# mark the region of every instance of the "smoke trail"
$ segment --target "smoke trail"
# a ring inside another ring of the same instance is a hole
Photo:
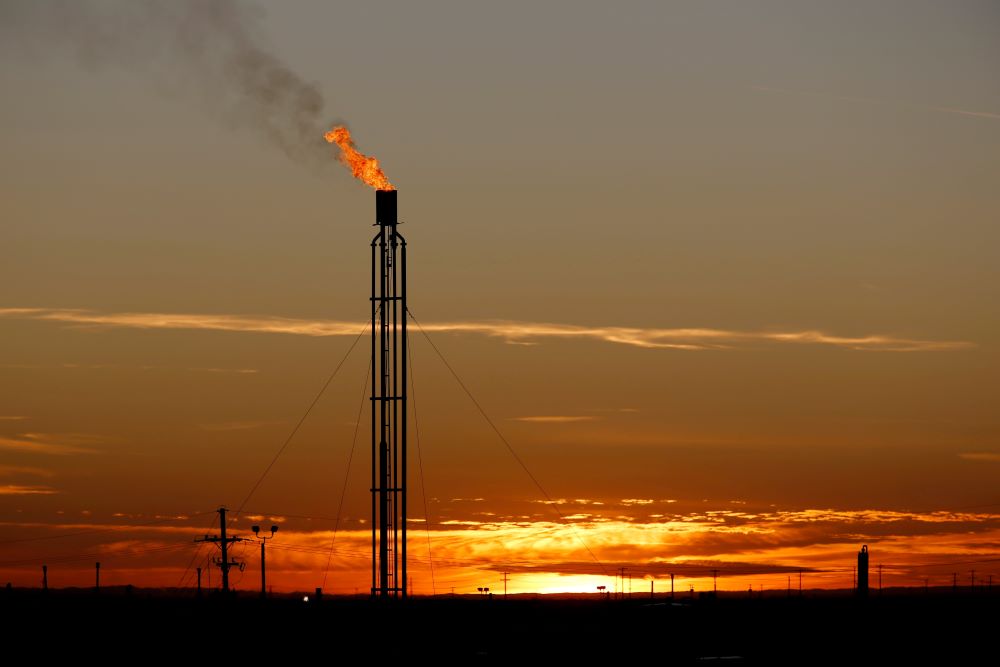
[[[307,81],[262,45],[259,9],[231,0],[50,0],[3,0],[0,4],[0,55],[30,62],[50,58],[70,58],[82,66],[95,69],[114,68],[130,70],[152,79],[161,89],[191,88],[215,112],[227,120],[256,130],[295,160],[311,161],[329,155],[322,135],[332,121],[324,118],[325,101],[316,84]]]

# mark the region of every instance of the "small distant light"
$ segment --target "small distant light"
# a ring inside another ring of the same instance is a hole
[[[309,600],[309,596],[307,595],[303,597],[303,602],[308,602]]]

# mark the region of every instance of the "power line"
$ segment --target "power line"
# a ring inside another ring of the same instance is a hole
[[[292,440],[311,412],[334,379],[357,344],[368,330],[368,323],[366,325],[352,343],[344,356],[322,386],[304,413],[251,489],[238,508],[234,513],[233,520],[240,515],[243,509]]]
[[[433,349],[483,417],[516,461],[543,495],[559,518],[565,522],[565,518],[552,499],[543,487],[482,407],[454,369],[448,362],[417,319],[408,308],[406,314],[412,319]],[[590,556],[607,576],[607,570],[580,535],[572,523],[567,524]]]
[[[430,528],[430,520],[427,501],[427,497],[420,439],[419,425],[417,417],[415,382],[413,370],[412,353],[409,338],[407,338],[407,357],[410,375],[410,397],[413,408],[414,428],[418,457],[418,466],[420,475],[421,489],[425,518],[425,531],[432,586],[432,595],[436,595],[436,585],[431,547]]]
[[[46,540],[97,534],[120,531],[120,526],[114,526],[116,527],[79,531],[75,532],[24,538],[17,538],[0,541],[0,545]],[[138,524],[127,524],[126,527],[140,528],[147,527],[170,521],[179,521],[188,520],[192,518],[209,514],[214,514],[214,511],[210,512],[203,512],[180,516],[165,517],[144,523]]]
[[[349,476],[354,454],[356,447],[357,437],[360,427],[360,422],[373,363],[373,358],[370,358],[370,362],[367,368],[366,375],[363,385],[361,395],[361,400],[356,419],[354,432],[350,451],[345,472],[343,485],[337,512],[334,529],[329,552],[324,572],[322,587],[325,589],[337,535],[339,528],[342,510],[348,484]]]
[[[186,548],[188,544],[171,544],[167,545],[152,546],[142,549],[135,549],[113,552],[101,551],[53,556],[9,560],[0,562],[0,566],[6,566],[15,567],[41,563],[68,563],[93,560],[97,558],[108,560],[121,557],[128,557],[153,553],[173,551]]]

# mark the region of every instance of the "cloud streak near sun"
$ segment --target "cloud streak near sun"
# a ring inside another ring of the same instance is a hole
[[[807,588],[851,588],[857,550],[866,543],[885,565],[886,585],[951,585],[954,568],[995,562],[1000,515],[990,512],[937,511],[917,512],[875,508],[856,510],[823,508],[671,511],[669,500],[609,499],[600,503],[584,499],[561,501],[585,512],[556,521],[538,517],[434,520],[408,556],[419,594],[448,591],[471,592],[509,572],[511,592],[595,591],[624,566],[637,578],[659,579],[656,590],[666,590],[672,572],[682,580],[682,587],[714,588],[713,572],[719,574],[718,589],[746,591],[749,585],[784,589],[788,573],[805,571]],[[0,561],[0,577],[20,582],[36,575],[37,567],[55,554],[79,551],[87,557],[60,565],[60,578],[83,586],[93,575],[91,554],[99,553],[111,572],[130,572],[142,586],[176,586],[179,580],[194,585],[194,572],[185,567],[196,547],[191,538],[202,530],[206,513],[133,516],[118,511],[105,521],[86,519],[79,523],[0,521],[0,528],[17,536]],[[263,512],[245,514],[233,520],[233,533],[246,536],[251,524],[265,519],[281,523],[281,539],[269,546],[268,571],[279,591],[312,590],[328,570],[335,575],[326,590],[348,594],[370,577],[370,530],[353,520],[346,529],[341,525],[334,543],[332,525],[315,525],[322,519]],[[49,487],[10,485],[9,495],[58,493]],[[664,513],[642,516],[650,506]],[[617,516],[625,506],[633,508],[629,516]],[[429,567],[433,561],[437,591]]]
[[[825,345],[855,350],[898,352],[949,351],[976,348],[975,343],[967,341],[917,339],[883,334],[836,335],[817,330],[769,331],[748,331],[708,328],[653,328],[542,323],[504,320],[433,322],[421,325],[423,330],[437,333],[476,334],[499,338],[510,343],[523,343],[551,338],[593,340],[651,349],[703,350],[728,349],[763,343],[787,343]],[[358,335],[368,327],[367,322],[217,314],[151,313],[110,313],[84,309],[30,308],[0,308],[0,318],[51,321],[83,326],[149,329],[202,330],[283,334],[320,337]]]

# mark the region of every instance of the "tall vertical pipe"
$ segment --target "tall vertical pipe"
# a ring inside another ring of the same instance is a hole
[[[407,363],[405,241],[397,229],[396,190],[376,190],[376,224],[379,230],[372,242],[372,373],[372,546],[373,552],[372,595],[379,597],[406,597],[406,536],[407,438],[406,373]]]

